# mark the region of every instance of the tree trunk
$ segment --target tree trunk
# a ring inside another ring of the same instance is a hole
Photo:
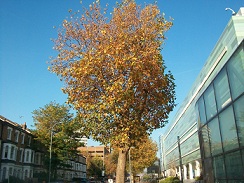
[[[119,151],[119,153],[118,162],[116,172],[116,183],[124,183],[125,181],[125,174],[126,158],[128,150],[123,150],[125,149]]]

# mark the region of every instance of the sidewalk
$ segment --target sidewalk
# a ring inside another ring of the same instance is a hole
[[[184,178],[183,183],[194,183],[196,181],[193,179],[185,179]]]

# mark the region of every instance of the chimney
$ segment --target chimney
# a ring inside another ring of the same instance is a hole
[[[26,122],[24,122],[24,125],[23,123],[22,127],[25,131],[27,128]]]

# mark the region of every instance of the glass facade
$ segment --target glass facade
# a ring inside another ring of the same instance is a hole
[[[206,182],[210,183],[215,182],[237,183],[244,182],[244,107],[244,43],[242,43],[238,48],[230,59],[224,66],[219,73],[213,80],[205,91],[198,100],[196,105],[199,113],[199,137],[201,145],[204,175],[213,175],[212,180],[208,181],[208,177],[205,177]],[[209,167],[211,163],[212,168]]]
[[[179,175],[184,179],[193,179],[197,176],[203,175],[204,183],[244,183],[244,33],[244,12],[239,16],[232,16],[223,33],[220,37],[214,48],[192,86],[184,101],[183,101],[174,117],[165,130],[160,141],[161,146],[162,172],[167,176],[172,176]],[[182,176],[181,173],[180,160],[182,160]],[[179,150],[181,150],[181,157],[179,157]],[[179,137],[179,146],[176,138]]]

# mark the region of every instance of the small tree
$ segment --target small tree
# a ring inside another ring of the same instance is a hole
[[[102,159],[98,157],[95,157],[91,159],[87,165],[87,171],[88,175],[94,177],[98,178],[102,176],[103,166],[103,161]]]
[[[119,152],[118,149],[113,149],[115,150],[111,150],[113,151],[105,157],[105,170],[106,176],[107,174],[110,178],[111,177],[116,174],[116,169],[118,160],[118,156]]]
[[[157,149],[157,144],[154,142],[147,136],[145,136],[141,143],[137,144],[138,145],[134,148],[132,148],[130,153],[131,157],[132,170],[132,174],[135,175],[142,172],[144,169],[154,164],[154,163],[157,159],[157,153],[158,147]]]
[[[46,159],[45,163],[47,168],[49,167],[49,155],[50,151],[51,135],[52,137],[52,163],[51,161],[52,168],[51,170],[56,173],[57,167],[58,165],[66,166],[65,162],[69,159],[76,156],[78,152],[77,149],[78,147],[82,146],[77,137],[81,136],[75,132],[81,127],[77,126],[80,125],[69,111],[69,107],[65,105],[61,105],[54,102],[50,102],[50,103],[38,109],[33,111],[33,117],[36,129],[33,133],[38,141],[43,144],[44,148],[45,146],[49,153],[45,155]]]
[[[146,5],[144,9],[139,6],[132,0],[123,0],[121,4],[114,8],[110,21],[105,15],[104,11],[101,7],[99,1],[95,2],[79,16],[78,13],[71,13],[71,18],[63,21],[63,27],[59,28],[58,37],[55,41],[54,49],[58,51],[58,56],[52,59],[50,70],[58,75],[67,84],[63,90],[68,96],[68,101],[79,113],[81,120],[87,131],[94,139],[104,144],[110,143],[112,147],[120,149],[119,153],[116,176],[116,182],[119,183],[124,181],[126,158],[129,149],[133,146],[145,136],[149,134],[155,129],[163,127],[167,121],[168,115],[175,105],[175,88],[174,79],[171,73],[165,73],[165,67],[161,52],[162,47],[165,37],[164,33],[173,25],[161,15],[157,5]]]

